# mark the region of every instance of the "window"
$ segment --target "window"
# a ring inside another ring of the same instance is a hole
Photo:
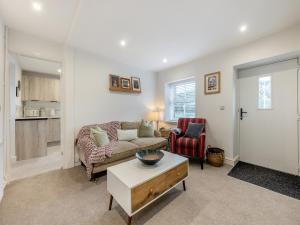
[[[271,94],[272,96],[271,89],[271,76],[265,76],[263,77],[259,77],[258,84],[258,108],[261,109],[271,109],[272,105]]]
[[[185,117],[189,118],[194,117],[195,117],[195,81],[192,79],[188,79],[190,80],[186,80],[172,83],[168,84],[168,90],[167,94],[168,100],[168,117],[167,119],[171,121],[177,120],[178,118]]]

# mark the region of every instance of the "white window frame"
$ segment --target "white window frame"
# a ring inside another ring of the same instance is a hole
[[[257,85],[258,83],[257,88],[257,110],[272,110],[273,108],[273,91],[272,76],[271,74],[263,74],[265,75],[258,76]],[[271,94],[271,102],[270,107],[266,108],[261,108],[259,105],[259,91],[260,79],[265,77],[270,77]]]
[[[165,116],[165,120],[170,123],[174,123],[178,120],[174,118],[173,113],[174,113],[171,106],[173,104],[174,94],[174,90],[169,90],[177,84],[182,84],[186,83],[193,82],[195,83],[195,117],[197,114],[196,97],[196,81],[195,77],[190,77],[188,78],[171,82],[167,83],[165,86],[165,101],[167,104]]]

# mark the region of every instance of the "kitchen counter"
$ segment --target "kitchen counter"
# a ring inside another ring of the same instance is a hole
[[[54,116],[52,117],[19,117],[15,119],[16,121],[29,120],[40,120],[55,119],[60,119],[60,116]]]
[[[29,159],[37,157],[41,157],[47,155],[47,147],[48,143],[59,143],[61,135],[60,129],[61,125],[59,116],[54,117],[20,117],[16,118],[16,123],[15,121],[16,127],[15,131],[16,143],[16,151],[17,161]]]

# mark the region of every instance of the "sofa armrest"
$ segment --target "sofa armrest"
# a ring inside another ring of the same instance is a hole
[[[86,162],[90,163],[90,164],[99,162],[104,161],[106,157],[110,157],[112,153],[112,148],[115,144],[114,140],[107,145],[106,145],[99,147],[95,144],[94,140],[88,136],[83,136],[85,137],[78,138],[77,145],[80,151],[83,151],[84,153],[85,158]]]
[[[154,136],[157,137],[161,137],[161,133],[157,130],[154,130]]]

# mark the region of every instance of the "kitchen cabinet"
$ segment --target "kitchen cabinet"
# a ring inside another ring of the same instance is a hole
[[[15,131],[16,143],[16,154],[17,160],[24,160],[33,158],[38,157],[47,156],[47,119],[21,119],[16,121],[16,127]]]
[[[47,142],[56,142],[60,141],[61,132],[60,131],[60,119],[58,118],[50,118],[48,119],[47,134]]]
[[[55,101],[59,102],[60,100],[60,80],[58,76],[43,74],[32,72],[24,71],[22,75],[22,83],[21,90],[22,100],[25,101]]]

